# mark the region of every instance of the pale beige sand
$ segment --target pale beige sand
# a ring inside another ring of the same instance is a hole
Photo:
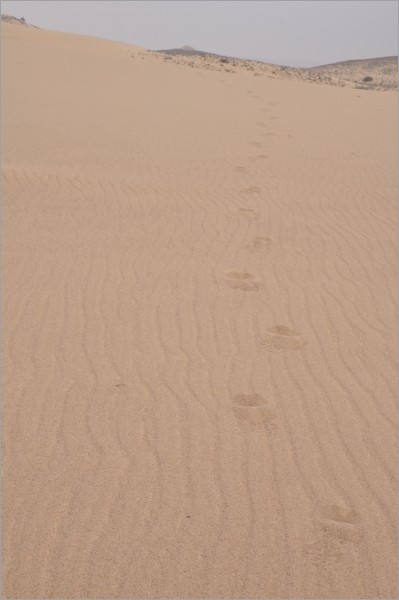
[[[303,598],[396,597],[396,95],[269,78],[244,70],[232,74],[185,66],[125,44],[3,24],[3,595],[8,598],[277,597]]]

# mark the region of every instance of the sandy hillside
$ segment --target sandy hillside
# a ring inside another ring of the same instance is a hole
[[[396,597],[396,194],[396,94],[314,84],[238,69],[233,72],[191,67],[126,44],[6,24],[2,24],[3,213],[3,596],[7,598],[285,597],[294,598]]]

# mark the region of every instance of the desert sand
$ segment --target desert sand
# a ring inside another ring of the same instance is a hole
[[[2,23],[3,368],[3,596],[7,598],[144,598],[148,597],[299,598],[394,598],[397,593],[396,255],[397,93],[312,83],[221,63],[219,71],[196,60],[194,66],[128,44]]]

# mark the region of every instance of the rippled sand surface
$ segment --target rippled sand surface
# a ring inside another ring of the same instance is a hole
[[[397,592],[396,489],[396,203],[397,151],[396,94],[315,84],[242,70],[195,68],[127,44],[6,24],[2,24],[3,226],[3,597],[8,598],[144,598],[148,597],[301,598],[394,598]]]

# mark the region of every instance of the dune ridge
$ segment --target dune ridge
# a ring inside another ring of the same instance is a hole
[[[315,86],[301,80],[254,76],[246,68],[234,74],[180,65],[148,51],[126,44],[2,23],[3,59],[3,596],[7,598],[281,597],[294,598],[392,598],[397,596],[397,475],[396,347],[397,149],[396,96],[336,86]]]

